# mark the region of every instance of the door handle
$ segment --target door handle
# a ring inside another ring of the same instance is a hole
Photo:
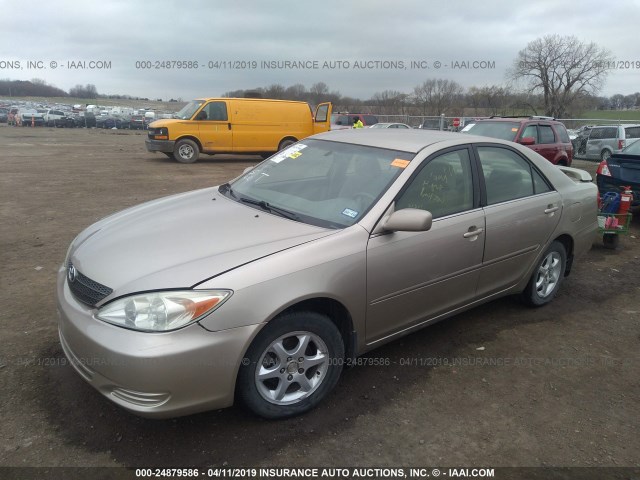
[[[477,236],[483,232],[485,230],[482,228],[477,228],[479,229],[471,230],[463,234],[464,239],[465,238],[469,238]],[[475,227],[470,227],[473,228]]]
[[[229,121],[228,126],[228,130],[231,130],[231,124]]]
[[[550,214],[555,212],[560,209],[559,208],[559,207],[551,205],[549,205],[547,209],[544,210],[545,215],[546,214]]]

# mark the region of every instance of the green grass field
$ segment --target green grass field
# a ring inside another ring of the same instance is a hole
[[[592,111],[588,111],[583,113],[579,118],[583,118],[604,119],[609,120],[638,121],[640,124],[640,110],[628,110],[624,111],[610,110],[594,110]]]

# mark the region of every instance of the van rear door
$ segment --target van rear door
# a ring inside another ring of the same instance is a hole
[[[325,103],[322,103],[317,106],[314,117],[313,133],[315,134],[324,132],[329,131],[330,127],[330,123],[332,108],[332,104],[329,102]]]

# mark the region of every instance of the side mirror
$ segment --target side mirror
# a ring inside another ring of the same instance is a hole
[[[530,145],[534,145],[536,143],[534,137],[523,137],[520,141],[519,143],[526,146]]]
[[[428,231],[432,225],[432,216],[431,212],[419,209],[407,208],[393,212],[384,222],[383,228],[388,231]]]
[[[244,169],[242,174],[245,174],[252,170],[252,169],[256,167],[253,166],[250,166]]]

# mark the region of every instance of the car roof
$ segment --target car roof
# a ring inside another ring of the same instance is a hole
[[[478,143],[499,143],[508,144],[512,143],[491,138],[454,132],[421,130],[417,129],[346,129],[342,130],[333,130],[310,137],[321,140],[328,140],[345,143],[417,153],[421,150],[430,145],[441,142],[457,141],[461,144]]]

